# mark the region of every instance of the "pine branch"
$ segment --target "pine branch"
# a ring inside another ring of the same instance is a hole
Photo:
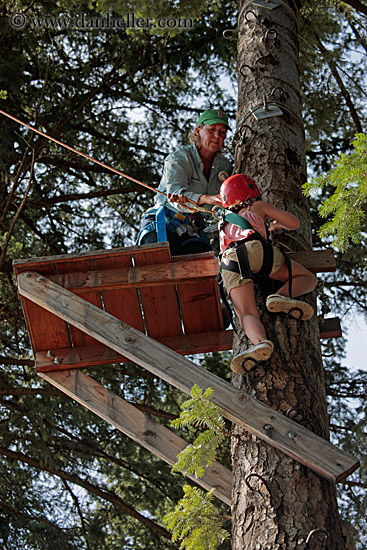
[[[177,504],[174,511],[168,514],[164,517],[164,521],[172,533],[172,541],[183,540],[179,549],[196,550],[215,550],[220,543],[229,538],[229,533],[221,527],[225,521],[230,518],[221,516],[212,502],[214,488],[207,493],[197,488],[186,485],[183,487],[184,492],[184,496]]]
[[[358,0],[343,0],[344,3],[350,6],[358,12],[363,14],[367,16],[367,5],[363,3]]]
[[[169,532],[155,522],[146,517],[141,514],[131,506],[126,503],[119,497],[115,494],[108,491],[104,490],[72,473],[69,473],[57,468],[48,467],[39,460],[28,456],[20,452],[13,451],[7,448],[0,447],[0,455],[28,465],[37,470],[49,473],[81,487],[90,493],[110,503],[120,511],[129,515],[140,522],[144,525],[165,538],[171,540],[171,536]]]
[[[209,387],[203,395],[203,390],[195,384],[191,390],[192,398],[183,403],[182,408],[183,410],[178,418],[171,422],[172,427],[184,427],[193,426],[198,427],[207,426],[208,429],[198,436],[193,444],[189,445],[177,455],[177,460],[172,470],[181,472],[189,475],[193,474],[199,478],[204,474],[206,467],[211,466],[216,456],[217,450],[225,437],[231,437],[231,435],[225,428],[224,420],[219,411],[219,409],[210,399],[214,391]]]

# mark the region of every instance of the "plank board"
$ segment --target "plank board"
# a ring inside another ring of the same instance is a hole
[[[264,405],[242,390],[235,388],[225,381],[133,328],[64,289],[46,278],[37,281],[38,273],[31,273],[29,277],[22,273],[18,278],[19,293],[84,331],[97,340],[133,361],[182,391],[189,394],[194,383],[205,391],[210,386],[214,391],[213,402],[219,406],[226,418],[242,426],[251,433],[308,467],[324,478],[337,482],[342,480],[359,467],[359,461],[320,437],[283,415]],[[272,430],[265,429],[265,425],[272,425]]]
[[[334,255],[334,251],[331,249],[325,249],[323,250],[311,250],[287,253],[291,259],[296,261],[314,273],[319,272],[332,272],[336,271],[336,261]]]
[[[185,333],[190,334],[202,331],[203,323],[205,319],[205,327],[207,331],[224,329],[223,317],[220,307],[220,301],[218,295],[218,286],[216,280],[208,281],[204,279],[196,281],[196,284],[192,283],[186,283],[178,284],[177,286]]]
[[[335,317],[333,318],[326,318],[319,321],[320,333],[320,339],[333,338],[337,338],[342,336],[342,331],[339,317]]]
[[[99,343],[94,345],[57,349],[50,348],[47,350],[36,352],[35,356],[37,373],[46,372],[63,369],[78,368],[116,363],[122,363],[128,361],[125,357],[106,346]],[[234,331],[227,330],[168,337],[163,337],[157,340],[182,355],[213,352],[232,349]]]
[[[40,374],[40,376],[85,407],[114,426],[126,435],[172,466],[176,461],[177,455],[188,445],[186,441],[161,424],[156,422],[150,417],[82,372],[74,370],[65,370]],[[188,475],[189,478],[208,491],[215,486],[215,495],[229,506],[231,502],[231,496],[232,476],[230,471],[218,462],[214,462],[212,467],[206,469],[205,474],[199,479],[192,475]]]
[[[168,283],[175,283],[184,282],[192,279],[215,278],[219,271],[219,264],[217,259],[199,258],[191,261],[173,262],[138,266],[140,267],[129,266],[112,269],[99,268],[91,270],[86,269],[83,271],[73,271],[63,274],[47,275],[51,280],[72,291],[80,294],[83,292],[88,292],[92,289],[97,290],[113,289],[134,288],[158,286],[163,286]],[[137,258],[138,263],[144,260],[142,255]],[[159,256],[155,253],[152,259],[156,260]],[[121,259],[128,261],[130,257],[126,257]]]
[[[45,274],[60,272],[75,271],[78,264],[85,260],[102,261],[112,268],[116,268],[120,266],[120,259],[124,256],[133,254],[134,257],[141,254],[145,255],[147,251],[153,252],[164,251],[169,252],[169,244],[167,243],[156,243],[131,247],[97,250],[78,253],[39,257],[24,259],[13,260],[13,267],[16,275],[25,271],[32,270]],[[57,271],[53,270],[56,265]]]
[[[130,325],[144,333],[144,325],[140,307],[139,298],[136,288],[132,287],[117,290],[112,288],[102,288],[101,293],[105,311],[112,314],[117,318],[126,322]],[[132,266],[132,254],[117,255],[113,255],[109,257],[95,258],[95,267],[98,272],[101,269],[111,270],[115,269],[119,272],[124,269],[130,269]]]
[[[176,294],[176,290],[174,284],[168,284],[151,287],[144,287],[140,289],[141,302],[144,313],[144,317],[148,335],[154,338],[158,338],[162,336],[169,336],[182,334],[182,330],[181,321]],[[170,260],[170,253],[168,249],[156,252],[147,251],[145,254],[136,255],[135,260],[136,267],[145,266],[153,263],[158,264],[167,264]]]

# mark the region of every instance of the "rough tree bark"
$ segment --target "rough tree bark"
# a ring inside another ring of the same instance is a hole
[[[297,10],[292,1],[279,0],[277,7],[261,7],[254,1],[241,1],[238,41],[239,98],[237,126],[240,138],[244,137],[244,146],[240,154],[240,172],[248,174],[259,183],[268,201],[297,215],[301,221],[301,228],[291,236],[282,235],[279,239],[293,250],[305,250],[312,248],[309,208],[300,186],[306,181],[305,140],[302,122],[298,61]],[[232,447],[234,480],[233,485],[233,550],[289,550],[309,548],[329,548],[335,550],[345,550],[345,543],[338,514],[335,486],[257,438],[236,427],[239,438],[235,439]],[[302,409],[304,426],[325,438],[329,438],[322,359],[317,318],[305,322],[288,319],[283,315],[271,315],[265,310],[263,294],[258,291],[258,303],[268,337],[275,343],[275,352],[270,360],[244,376],[233,375],[233,384],[237,387],[244,386],[247,391],[266,404],[285,414],[291,409]],[[281,104],[282,116],[256,120],[249,110],[263,102],[264,94],[270,104],[273,100]],[[235,344],[235,353],[248,347],[248,342],[242,331]],[[312,541],[306,546],[307,535],[314,529],[327,530],[328,542],[323,532],[312,537]],[[315,306],[315,297],[308,295],[307,299]],[[263,480],[257,477],[245,478],[250,474],[259,474]]]

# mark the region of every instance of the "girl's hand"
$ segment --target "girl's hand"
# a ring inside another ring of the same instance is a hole
[[[279,221],[274,220],[270,222],[269,229],[270,232],[274,232],[285,228],[278,222]]]

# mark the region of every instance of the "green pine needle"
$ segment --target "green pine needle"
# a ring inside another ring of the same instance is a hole
[[[182,406],[182,411],[180,417],[171,422],[172,427],[181,428],[191,426],[208,428],[198,436],[194,442],[177,455],[177,462],[173,467],[173,471],[178,471],[190,475],[194,475],[198,478],[203,475],[206,467],[211,466],[216,456],[217,450],[226,436],[231,436],[225,428],[224,420],[220,413],[219,409],[210,399],[213,394],[213,390],[209,387],[204,394],[202,389],[195,385],[191,390],[191,394],[192,398],[186,401]]]
[[[206,493],[200,489],[185,485],[184,488],[184,496],[177,504],[174,511],[168,514],[164,517],[164,521],[171,532],[173,541],[181,540],[180,550],[215,550],[217,546],[230,536],[228,532],[221,527],[227,518],[220,515],[212,502],[214,489]]]
[[[335,189],[333,194],[320,205],[319,210],[320,215],[324,218],[331,216],[330,220],[323,224],[319,231],[320,237],[334,236],[333,245],[344,253],[351,242],[358,243],[362,241],[362,225],[364,221],[367,201],[367,134],[356,134],[356,139],[353,143],[355,151],[350,155],[342,154],[336,164],[335,168],[326,174],[315,178],[303,186],[306,195],[311,195],[312,191],[322,189],[332,185]]]

